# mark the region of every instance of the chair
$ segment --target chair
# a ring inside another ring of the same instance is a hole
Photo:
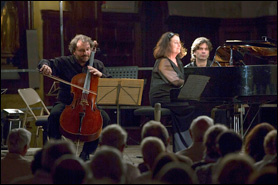
[[[37,145],[37,139],[39,136],[39,130],[41,129],[43,132],[43,143],[44,145],[47,139],[47,125],[48,117],[50,114],[49,110],[47,108],[44,103],[41,99],[39,95],[37,93],[33,88],[26,88],[24,89],[18,89],[18,92],[21,97],[27,106],[26,109],[23,122],[23,127],[25,127],[26,122],[33,121],[35,121],[35,124],[37,128],[36,130],[35,145],[36,147]],[[40,108],[40,112],[39,114],[35,114],[32,109],[35,105],[38,106],[39,104]]]
[[[113,78],[126,78],[137,79],[138,77],[138,66],[121,66],[119,67],[107,67],[108,72],[112,75]]]
[[[145,108],[139,108],[134,111],[134,115],[137,116],[144,116],[150,118],[148,119],[152,119],[156,121],[160,121],[162,116],[163,117],[171,116],[171,112],[170,109],[166,108],[161,108],[161,104],[160,103],[156,103],[154,107],[150,107],[152,106]]]

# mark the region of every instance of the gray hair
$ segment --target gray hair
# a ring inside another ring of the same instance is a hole
[[[191,59],[190,59],[192,62],[196,60],[196,58],[194,54],[195,51],[198,50],[200,45],[204,43],[206,43],[208,45],[209,51],[212,51],[213,48],[211,43],[210,40],[204,37],[200,37],[196,39],[195,39],[191,47]]]
[[[125,173],[126,169],[124,164],[122,158],[120,151],[115,148],[108,146],[102,146],[95,154],[93,158],[89,164],[88,164],[91,171],[93,175],[94,180],[102,180],[107,179],[113,181],[110,183],[125,183]]]
[[[71,41],[69,45],[69,49],[72,54],[75,52],[77,46],[77,42],[80,40],[84,43],[88,42],[89,43],[91,48],[93,48],[95,44],[94,43],[90,37],[80,34],[79,34],[75,36]]]
[[[31,139],[31,132],[23,128],[19,128],[15,129],[12,129],[9,134],[8,137],[7,141],[8,149],[10,153],[21,153],[24,149],[25,146],[29,147]]]
[[[99,141],[101,145],[105,145],[114,147],[118,149],[119,149],[124,145],[126,144],[127,140],[127,132],[120,126],[116,124],[111,124],[113,125],[108,125],[108,126],[104,128],[100,136],[100,141]]]
[[[209,128],[205,133],[203,142],[205,146],[205,152],[208,156],[213,157],[219,157],[219,154],[217,150],[217,137],[223,132],[228,131],[228,127],[222,124],[217,123]]]
[[[49,140],[45,146],[42,154],[42,165],[44,169],[50,172],[52,169],[56,160],[65,154],[75,154],[76,148],[73,142],[69,140],[65,141],[66,140]]]
[[[157,137],[162,140],[166,148],[168,144],[169,135],[168,131],[164,125],[161,122],[152,120],[148,122],[143,126],[141,133],[141,138],[143,139],[149,136],[153,136]]]
[[[160,153],[165,152],[165,147],[163,143],[160,138],[150,136],[145,138],[144,138],[140,145],[142,154],[145,162],[149,167],[150,169],[153,167],[155,160]]]

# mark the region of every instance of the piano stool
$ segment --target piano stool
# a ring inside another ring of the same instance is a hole
[[[167,117],[171,116],[171,112],[170,109],[166,108],[161,108],[161,104],[156,102],[155,107],[150,107],[152,106],[145,108],[139,108],[135,110],[134,111],[134,115],[137,116],[144,116],[148,118],[150,120],[160,121],[161,119],[161,117]]]

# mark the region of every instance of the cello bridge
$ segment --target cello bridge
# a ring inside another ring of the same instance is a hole
[[[88,106],[89,105],[87,100],[85,99],[81,99],[80,104],[80,105],[84,105]]]

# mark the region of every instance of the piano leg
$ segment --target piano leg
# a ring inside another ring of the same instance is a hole
[[[234,131],[242,136],[243,136],[243,127],[244,121],[243,116],[245,113],[245,108],[243,104],[235,104],[234,106],[234,110],[233,127]]]

